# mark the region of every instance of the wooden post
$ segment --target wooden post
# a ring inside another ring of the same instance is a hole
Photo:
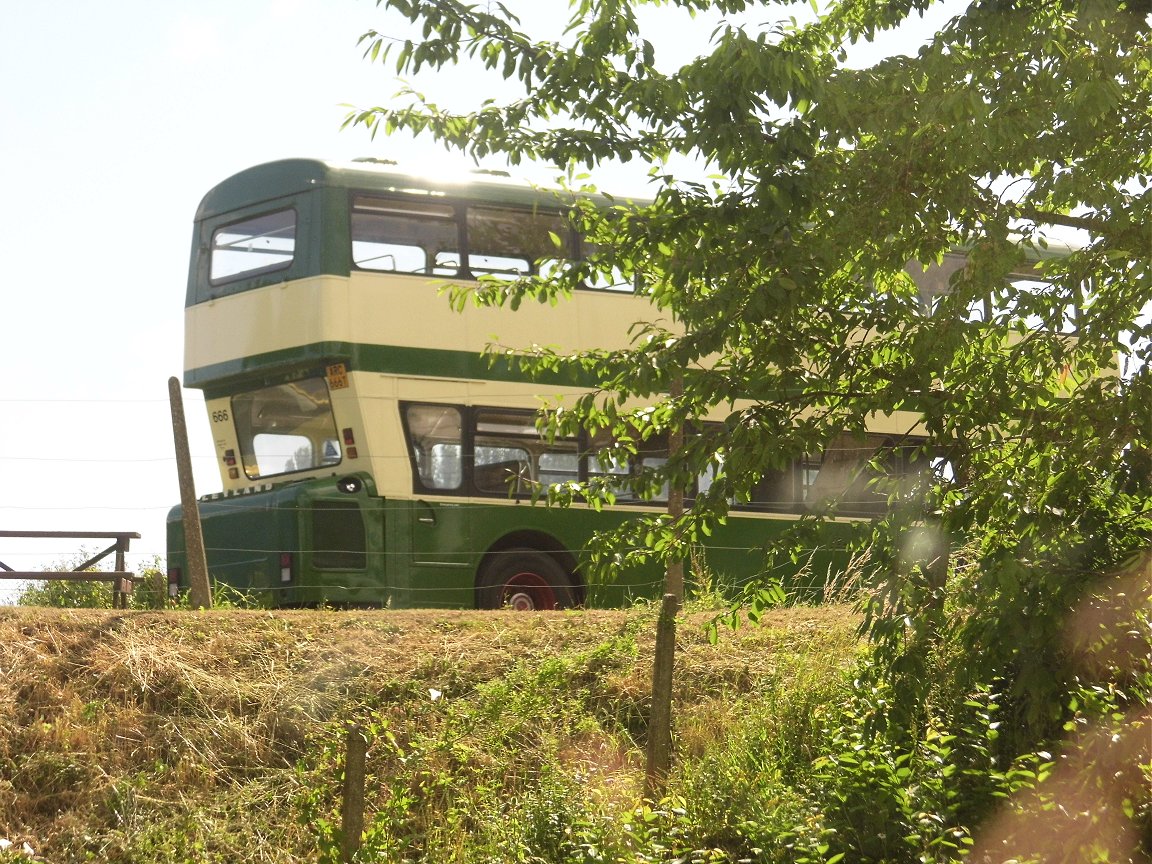
[[[367,742],[360,727],[352,724],[347,732],[341,822],[341,860],[346,864],[350,864],[361,845],[364,821],[365,771]]]
[[[113,595],[113,608],[127,609],[128,605],[128,596],[132,590],[132,581],[123,579],[119,579],[112,583]],[[126,560],[127,538],[117,538],[115,556],[115,570],[119,572],[126,572]]]
[[[178,378],[172,377],[168,381],[176,457],[182,509],[189,583],[189,604],[195,609],[211,608],[212,602],[200,516],[195,491],[181,390]]]
[[[666,565],[665,592],[674,596],[679,604],[683,601],[685,589],[684,557],[669,558]],[[673,484],[669,487],[667,511],[674,524],[683,516],[684,508],[684,495],[683,490]],[[683,444],[683,431],[678,431],[670,436],[670,453]]]
[[[676,630],[676,616],[679,606],[677,598],[672,594],[664,594],[657,626],[653,672],[652,703],[650,712],[646,762],[645,800],[656,801],[663,797],[672,759],[672,693]]]
[[[682,556],[668,559],[666,566],[665,593],[674,595],[678,604],[683,602],[685,589],[684,560]],[[668,493],[667,512],[674,525],[684,515],[684,490],[678,484],[670,483]],[[684,447],[684,433],[682,425],[677,427],[669,432],[668,441],[668,453],[670,461]],[[670,382],[669,399],[675,400],[683,396],[683,377],[678,375]]]

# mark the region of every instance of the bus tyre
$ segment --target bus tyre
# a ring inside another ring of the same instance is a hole
[[[568,608],[575,604],[572,585],[563,567],[549,555],[526,548],[517,548],[495,553],[481,574],[477,588],[478,607],[482,609],[496,609],[507,608],[519,611],[532,611]]]

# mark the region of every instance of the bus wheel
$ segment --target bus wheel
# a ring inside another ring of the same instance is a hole
[[[572,586],[564,570],[551,556],[529,549],[518,548],[496,553],[481,575],[477,590],[478,607],[482,609],[510,608],[519,611],[551,610],[574,606]]]

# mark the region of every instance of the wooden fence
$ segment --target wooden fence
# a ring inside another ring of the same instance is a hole
[[[135,583],[143,580],[134,573],[126,570],[126,559],[131,539],[139,539],[141,534],[134,532],[78,532],[56,531],[0,531],[0,538],[47,539],[110,539],[114,541],[108,548],[69,571],[17,571],[0,561],[0,579],[18,579],[32,581],[93,581],[110,582],[112,587],[113,608],[127,608],[128,600]],[[115,569],[111,571],[97,571],[88,569],[115,552]]]

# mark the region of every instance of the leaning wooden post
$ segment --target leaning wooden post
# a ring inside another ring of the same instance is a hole
[[[353,724],[347,732],[341,820],[341,859],[344,864],[350,864],[361,845],[364,824],[365,770],[367,742],[361,728]]]
[[[168,382],[179,485],[181,500],[189,583],[189,599],[191,607],[195,609],[211,608],[212,602],[200,516],[195,491],[186,425],[179,379],[172,376]]]
[[[672,760],[672,694],[676,631],[676,615],[680,604],[674,594],[664,594],[657,626],[653,673],[652,702],[649,720],[645,790],[645,800],[656,801],[663,797]]]

